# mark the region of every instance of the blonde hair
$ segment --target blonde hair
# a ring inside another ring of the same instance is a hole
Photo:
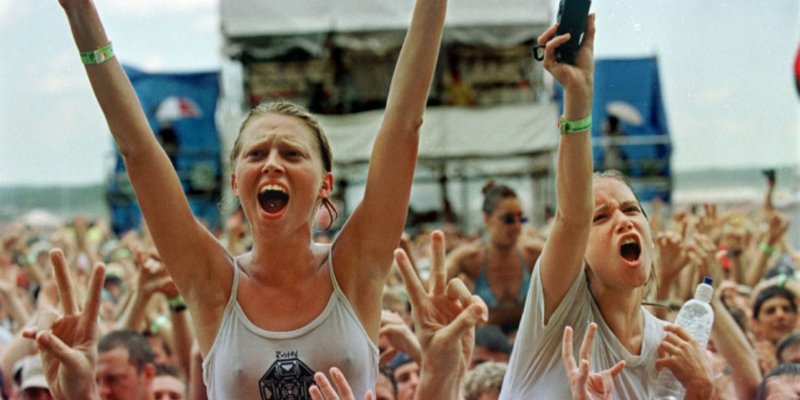
[[[230,154],[229,159],[231,171],[235,170],[235,166],[242,146],[242,133],[252,120],[257,117],[272,114],[294,117],[304,123],[311,131],[316,139],[325,172],[332,172],[333,157],[331,148],[328,139],[317,118],[312,115],[306,108],[287,101],[276,101],[274,102],[264,102],[251,109],[241,125]],[[322,201],[322,205],[326,210],[331,218],[330,227],[338,216],[338,212],[335,207],[329,199],[325,198]]]

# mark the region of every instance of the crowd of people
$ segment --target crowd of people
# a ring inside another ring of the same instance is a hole
[[[2,227],[0,258],[0,395],[16,399],[263,399],[652,399],[657,373],[667,368],[684,387],[687,399],[799,398],[800,390],[800,329],[796,298],[800,290],[795,271],[800,255],[787,240],[788,219],[772,205],[773,178],[769,180],[764,205],[755,210],[704,205],[696,209],[669,210],[655,202],[648,215],[627,178],[617,171],[593,172],[591,138],[595,17],[590,15],[574,64],[556,62],[555,49],[570,40],[553,25],[537,39],[544,50],[544,67],[565,89],[556,167],[556,213],[544,226],[530,227],[513,188],[491,180],[483,190],[483,234],[470,237],[447,225],[409,237],[404,231],[425,105],[439,51],[447,4],[445,0],[417,0],[389,91],[385,116],[375,141],[363,201],[334,235],[317,238],[316,215],[321,209],[334,221],[332,155],[325,134],[313,114],[287,102],[260,104],[244,119],[230,157],[231,186],[241,206],[220,232],[210,231],[194,218],[168,156],[153,135],[90,0],[61,0],[92,86],[126,166],[144,216],[144,229],[114,236],[105,221],[78,216],[60,227],[45,229],[16,224]],[[712,339],[705,349],[686,330],[669,322],[705,275],[714,278]]]

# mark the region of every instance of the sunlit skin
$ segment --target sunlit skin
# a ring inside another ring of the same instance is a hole
[[[154,371],[153,365],[147,365],[141,372],[137,372],[136,367],[129,362],[128,350],[120,346],[109,351],[98,354],[98,362],[96,370],[96,378],[99,394],[103,400],[152,400],[152,382]]]
[[[311,234],[310,226],[317,208],[315,206],[332,188],[332,174],[324,172],[319,148],[313,133],[300,119],[284,115],[267,114],[253,118],[241,134],[242,147],[236,162],[235,171],[231,178],[232,191],[241,202],[245,215],[252,225],[254,237],[265,237],[286,236],[299,231]],[[282,185],[289,195],[289,200],[285,208],[276,214],[269,214],[262,209],[258,200],[259,189],[267,184]],[[281,224],[275,224],[279,219]]]
[[[789,300],[780,296],[775,296],[765,301],[762,305],[756,322],[757,326],[761,333],[762,338],[768,340],[774,344],[778,342],[784,336],[792,332],[797,321],[798,317],[797,312],[792,310]]]

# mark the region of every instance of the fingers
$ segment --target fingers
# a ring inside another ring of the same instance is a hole
[[[343,399],[353,399],[354,395],[350,387],[350,386],[342,372],[338,368],[334,367],[330,369],[330,373],[334,381],[336,388]]]
[[[580,350],[580,358],[583,360],[589,360],[591,356],[591,352],[593,343],[597,328],[597,323],[590,323],[583,340]]]
[[[462,307],[467,307],[472,301],[472,295],[468,289],[465,284],[461,279],[455,278],[456,279],[451,279],[446,288],[446,294],[448,298],[452,300],[460,303]]]
[[[364,399],[367,400],[375,400],[374,394],[373,394],[371,390],[368,390],[366,394],[365,395]]]
[[[97,320],[101,301],[101,295],[105,274],[105,265],[101,263],[97,263],[92,272],[89,285],[89,291],[81,318],[81,322],[86,326],[93,327]]]
[[[442,337],[445,342],[457,340],[470,330],[475,328],[478,323],[485,319],[487,312],[485,305],[481,303],[472,304],[460,312],[455,319],[441,330]]]
[[[593,51],[594,47],[594,42],[596,30],[595,24],[596,18],[596,14],[593,13],[588,16],[586,29],[581,46],[588,49]]]
[[[412,303],[412,307],[419,307],[419,305],[423,303],[423,298],[426,294],[425,289],[416,274],[405,251],[398,249],[394,251],[395,258],[406,286],[409,295],[409,299]]]
[[[556,63],[555,53],[555,49],[567,42],[568,42],[571,37],[572,36],[568,33],[555,37],[551,40],[548,41],[545,47],[545,66],[546,68]]]
[[[63,252],[59,249],[52,249],[49,254],[53,266],[59,295],[65,315],[73,315],[78,311],[75,302],[71,281]]]
[[[67,368],[78,368],[78,359],[76,359],[75,351],[68,346],[59,338],[50,331],[42,331],[37,334],[35,339],[39,349],[44,353],[55,358]]]
[[[567,372],[572,371],[577,367],[574,357],[573,352],[573,330],[571,326],[566,326],[562,338],[562,360],[567,371]]]
[[[431,274],[431,278],[433,283],[432,288],[432,293],[437,294],[445,293],[444,292],[446,282],[445,257],[445,245],[443,232],[439,230],[434,230],[431,234],[432,257]]]
[[[316,386],[312,386],[309,390],[313,400],[314,399],[324,400],[323,399],[331,400],[335,399],[338,400],[339,398],[335,390],[325,375],[321,372],[317,372],[314,376]]]
[[[665,326],[665,331],[673,334],[684,341],[691,342],[696,342],[693,336],[692,336],[683,328],[677,325],[670,324]],[[664,340],[672,339],[671,335],[667,334]]]
[[[548,28],[548,29],[541,34],[537,40],[538,44],[544,46],[554,35],[558,28],[558,24],[556,23]]]
[[[329,370],[330,374],[336,387],[335,389],[325,375],[318,371],[314,376],[316,385],[309,388],[309,393],[314,400],[354,400],[354,395],[345,377],[338,368],[334,367]],[[371,395],[370,391],[367,395]]]
[[[613,379],[623,371],[626,365],[626,361],[622,360],[612,367],[609,371],[610,374],[612,379]]]

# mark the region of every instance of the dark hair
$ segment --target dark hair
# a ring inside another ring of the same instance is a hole
[[[753,304],[753,318],[758,319],[762,306],[766,301],[775,297],[782,297],[789,301],[791,310],[796,313],[797,311],[796,297],[791,291],[784,287],[774,285],[766,288],[759,293]]]
[[[312,115],[306,108],[287,101],[276,101],[274,102],[264,102],[251,109],[241,125],[230,154],[230,169],[234,170],[242,145],[241,140],[242,133],[253,118],[269,114],[276,114],[295,118],[301,121],[309,128],[316,139],[322,160],[323,166],[325,172],[332,172],[333,154],[328,139],[317,118]],[[322,200],[322,205],[330,215],[331,219],[331,223],[328,227],[329,229],[338,216],[338,212],[335,207],[329,199],[326,198]]]
[[[159,363],[155,365],[155,376],[170,376],[181,380],[181,374],[177,366],[167,364]]]
[[[138,332],[133,330],[117,330],[109,333],[102,337],[98,345],[98,352],[103,353],[111,351],[117,348],[125,348],[128,352],[128,362],[136,367],[138,374],[148,364],[154,364],[154,353],[145,336]]]
[[[782,338],[778,343],[776,347],[776,357],[779,364],[786,362],[783,360],[782,353],[788,348],[800,344],[800,332],[796,332],[787,335]]]
[[[517,195],[515,191],[507,185],[494,183],[494,180],[489,180],[484,185],[481,192],[484,196],[482,208],[483,213],[487,215],[491,215],[499,203],[503,200],[510,198],[517,198]]]
[[[800,376],[800,364],[796,363],[790,363],[786,364],[782,364],[772,369],[763,379],[758,389],[758,400],[766,400],[767,396],[767,389],[766,389],[768,381],[772,378],[785,375]]]
[[[379,374],[383,376],[388,379],[391,384],[392,388],[392,392],[393,396],[397,396],[397,384],[394,378],[393,372],[392,368],[391,370],[388,366],[381,366],[383,367],[379,367]]]
[[[475,347],[481,347],[489,349],[491,351],[501,352],[510,355],[512,347],[502,329],[496,325],[488,324],[475,329]]]

